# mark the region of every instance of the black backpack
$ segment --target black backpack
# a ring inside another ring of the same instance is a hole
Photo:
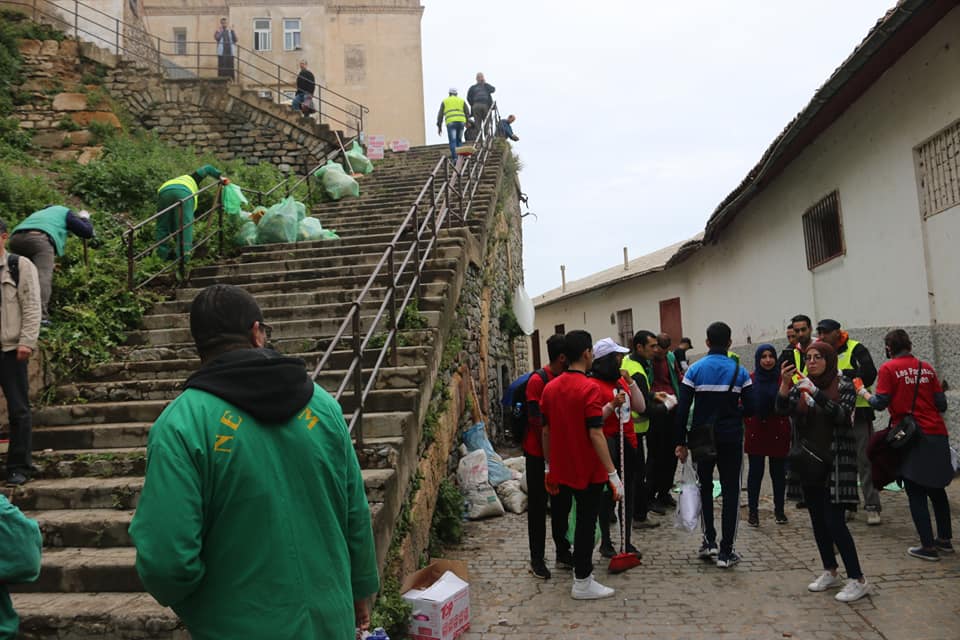
[[[19,287],[19,276],[20,278],[19,264],[20,256],[11,252],[7,252],[7,267],[14,282],[15,286]]]
[[[527,431],[529,417],[528,412],[528,405],[526,397],[527,385],[532,375],[539,375],[544,383],[548,383],[548,377],[544,368],[523,375],[509,386],[514,389],[512,395],[508,398],[509,404],[505,413],[506,422],[516,444],[522,445]]]

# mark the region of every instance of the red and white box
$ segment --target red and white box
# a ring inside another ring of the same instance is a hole
[[[412,640],[452,640],[459,637],[470,628],[470,615],[469,590],[467,567],[463,562],[447,560],[436,560],[428,566],[406,578],[401,587],[402,597],[413,606],[409,626],[409,635]]]

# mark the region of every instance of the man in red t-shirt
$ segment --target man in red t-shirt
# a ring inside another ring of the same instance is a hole
[[[566,520],[574,499],[577,508],[574,538],[574,579],[571,594],[574,599],[596,599],[613,596],[614,590],[597,583],[592,576],[593,565],[594,533],[605,484],[609,484],[616,500],[621,499],[624,489],[610,456],[602,429],[604,398],[596,384],[585,375],[593,360],[591,335],[585,331],[575,330],[565,335],[565,351],[569,369],[547,384],[541,397],[540,407],[543,415],[543,446],[547,465],[545,479],[547,491],[555,496],[551,518]]]
[[[530,554],[530,573],[537,578],[548,579],[552,576],[545,564],[546,509],[548,497],[544,483],[545,465],[542,442],[542,417],[540,402],[545,385],[566,369],[565,341],[563,335],[557,334],[547,340],[547,350],[550,361],[548,366],[531,374],[526,387],[527,415],[527,428],[523,443],[526,465],[528,496],[527,523]],[[573,558],[566,540],[567,519],[552,518],[551,522],[552,534],[556,549],[556,568],[573,569]]]

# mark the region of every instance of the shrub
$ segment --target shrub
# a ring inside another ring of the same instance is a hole
[[[23,175],[10,165],[0,163],[0,209],[7,218],[4,220],[12,230],[14,224],[34,211],[62,201],[64,197],[40,175]]]

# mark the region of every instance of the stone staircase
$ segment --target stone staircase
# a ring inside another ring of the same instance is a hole
[[[198,289],[218,281],[244,286],[256,296],[273,331],[272,343],[278,350],[303,358],[312,370],[446,147],[438,145],[387,155],[372,174],[361,179],[362,197],[317,206],[312,213],[341,236],[341,240],[250,247],[234,259],[194,270],[186,287],[177,291],[173,299],[156,304],[113,361],[99,367],[86,378],[57,387],[55,403],[34,410],[35,462],[41,473],[24,487],[4,490],[13,502],[41,524],[45,545],[42,573],[36,584],[14,586],[14,603],[22,618],[21,638],[90,638],[146,639],[189,638],[173,614],[144,593],[134,567],[135,553],[127,532],[143,482],[147,437],[152,422],[178,393],[185,378],[200,365],[189,335],[188,308]],[[436,376],[447,328],[452,324],[468,260],[476,257],[487,216],[492,213],[502,166],[502,150],[490,155],[469,225],[439,232],[437,249],[423,271],[419,309],[426,326],[404,331],[397,366],[383,367],[368,401],[363,420],[364,446],[358,450],[373,520],[378,559],[382,565],[417,457],[420,429]],[[317,380],[327,390],[336,389],[352,356],[348,339]],[[360,309],[366,330],[386,291],[381,281]],[[346,414],[356,407],[356,398],[348,391],[340,400]],[[364,353],[364,369],[373,368],[376,352]],[[408,249],[412,238],[403,240],[400,250]]]

